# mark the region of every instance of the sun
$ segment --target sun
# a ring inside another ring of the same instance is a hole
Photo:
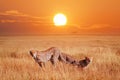
[[[53,19],[54,24],[57,26],[65,26],[67,22],[67,19],[65,15],[61,13],[59,13],[55,15]]]

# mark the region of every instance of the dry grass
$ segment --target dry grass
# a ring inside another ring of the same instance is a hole
[[[35,36],[37,37],[31,36],[12,37],[8,36],[10,37],[0,37],[0,80],[120,80],[120,37],[118,36]],[[87,68],[83,70],[67,64],[64,64],[60,62],[59,61],[56,67],[56,68],[51,65],[50,62],[47,63],[45,69],[46,70],[44,70],[39,67],[28,53],[29,50],[31,49],[35,49],[44,50],[52,46],[59,47],[62,51],[68,53],[73,56],[79,59],[81,59],[85,57],[83,56],[93,57],[93,61]]]

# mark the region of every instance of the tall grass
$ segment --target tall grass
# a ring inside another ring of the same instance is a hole
[[[120,47],[120,37],[118,36],[115,37],[111,36],[104,37],[104,36],[79,36],[58,36],[60,37],[55,36],[51,36],[31,37],[26,37],[22,36],[24,37],[0,37],[0,80],[120,80],[120,53],[119,55]],[[29,50],[33,49],[44,50],[52,46],[59,47],[61,50],[62,51],[67,53],[78,59],[82,59],[86,56],[91,57],[93,57],[93,60],[91,64],[85,69],[78,68],[74,66],[67,64],[66,64],[59,62],[57,63],[56,67],[52,66],[50,62],[47,62],[45,68],[41,69],[39,66],[32,58],[29,54]]]

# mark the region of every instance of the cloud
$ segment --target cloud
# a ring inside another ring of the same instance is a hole
[[[16,33],[25,34],[33,34],[31,33],[40,34],[45,32],[46,34],[48,30],[48,33],[51,27],[51,22],[48,20],[50,20],[49,16],[44,16],[40,17],[38,16],[34,16],[27,14],[21,12],[16,10],[9,10],[11,11],[0,12],[0,35],[3,34],[3,35],[5,34],[9,35],[10,34],[18,34]]]
[[[86,30],[93,29],[100,29],[105,28],[109,28],[114,27],[112,25],[108,24],[92,24],[90,25],[86,25],[76,26],[80,29],[88,29]]]
[[[94,24],[89,27],[91,28],[100,28],[111,27],[111,25],[109,24]]]
[[[9,11],[5,11],[6,14],[11,15],[22,15],[22,13],[21,13],[16,10],[13,10]]]
[[[1,23],[15,23],[17,21],[13,20],[0,20]]]
[[[71,24],[67,25],[70,26],[77,30],[83,30],[96,29],[106,28],[109,27],[107,28],[112,27],[110,24],[90,24],[92,25],[86,24],[81,25],[79,24]]]
[[[69,25],[68,27],[70,27],[70,32],[74,34],[120,34],[120,30],[119,26],[117,26],[119,27],[115,26],[108,24],[96,24],[88,25],[90,24],[86,25],[88,24],[84,25],[78,25],[72,24],[72,26]]]
[[[16,10],[8,10],[10,11],[0,12],[0,23],[25,23],[38,24],[50,24],[49,17],[49,16],[40,17],[36,16],[32,16],[18,11]]]
[[[0,15],[8,15],[11,16],[9,15],[14,16],[27,16],[27,15],[20,12],[16,10],[8,10],[10,11],[0,12]]]

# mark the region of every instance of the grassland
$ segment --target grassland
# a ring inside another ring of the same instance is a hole
[[[0,39],[0,80],[120,80],[120,36],[18,36],[1,36]],[[52,66],[49,62],[46,65],[45,70],[41,69],[35,62],[29,54],[29,50],[34,49],[40,50],[44,50],[53,46],[57,47],[61,49],[61,51],[65,52],[77,58],[78,59],[82,59],[86,56],[91,57],[93,57],[93,61],[92,62],[87,68],[83,70],[70,65],[59,62],[56,68]]]

